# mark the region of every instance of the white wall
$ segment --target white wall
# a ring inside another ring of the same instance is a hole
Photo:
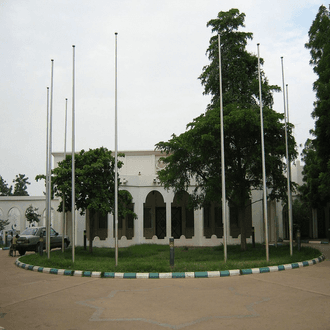
[[[40,225],[44,225],[44,214],[46,207],[46,201],[45,196],[38,197],[30,196],[0,196],[0,205],[1,215],[3,216],[3,220],[9,220],[10,224],[6,226],[5,230],[11,230],[13,225],[17,231],[23,231],[28,225],[25,216],[26,209],[31,205],[35,208],[38,208],[37,213],[41,215],[40,220],[41,218]],[[56,231],[61,232],[60,214],[56,211],[58,207],[60,200],[56,199],[52,201],[52,223],[53,227]],[[15,209],[16,216],[11,216],[11,215]]]

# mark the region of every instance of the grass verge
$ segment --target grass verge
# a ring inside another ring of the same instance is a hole
[[[175,247],[175,263],[174,268],[170,267],[169,260],[170,254],[168,246],[149,244],[144,245],[137,245],[125,248],[120,248],[118,254],[118,267],[115,266],[115,252],[113,248],[93,248],[93,254],[90,254],[81,247],[76,247],[75,252],[75,264],[72,263],[72,253],[71,248],[66,249],[64,253],[60,250],[52,251],[49,260],[45,252],[42,257],[37,254],[31,254],[20,258],[21,262],[32,265],[61,269],[89,271],[135,273],[187,272],[208,271],[217,271],[237,269],[246,269],[257,268],[275,265],[281,265],[310,260],[321,255],[319,250],[309,247],[302,247],[300,251],[294,249],[293,256],[290,256],[289,246],[285,245],[276,247],[270,246],[269,249],[270,261],[266,262],[265,249],[264,245],[257,245],[254,249],[250,244],[247,251],[241,253],[240,246],[236,245],[232,245],[228,246],[228,254],[227,263],[224,262],[224,257],[223,246],[211,247]]]

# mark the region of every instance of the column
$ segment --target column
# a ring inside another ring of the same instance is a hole
[[[199,208],[201,209],[194,210],[194,234],[195,242],[196,240],[198,246],[201,246],[203,241],[203,208]]]
[[[138,196],[144,196],[144,194],[136,194],[132,192],[131,193],[135,204],[134,207],[134,211],[137,215],[137,219],[134,220],[134,239],[133,237],[134,242],[138,244],[142,242],[143,240],[144,235],[143,226],[143,214],[144,200]]]
[[[172,238],[171,225],[171,210],[173,198],[173,193],[166,193],[164,196],[164,201],[166,205],[166,238],[168,241],[171,236]]]

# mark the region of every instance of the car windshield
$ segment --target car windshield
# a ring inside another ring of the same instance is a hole
[[[37,228],[28,228],[24,230],[21,234],[22,235],[36,235],[37,231]]]

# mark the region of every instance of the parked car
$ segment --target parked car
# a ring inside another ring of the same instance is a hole
[[[35,251],[36,253],[39,251],[40,241],[41,236],[43,237],[44,249],[46,248],[46,227],[32,227],[24,230],[20,235],[17,241],[17,250],[20,255],[24,255],[26,251]],[[62,247],[62,236],[58,233],[52,228],[50,228],[50,249]],[[70,240],[68,236],[64,236],[64,245],[66,249],[70,244]]]

